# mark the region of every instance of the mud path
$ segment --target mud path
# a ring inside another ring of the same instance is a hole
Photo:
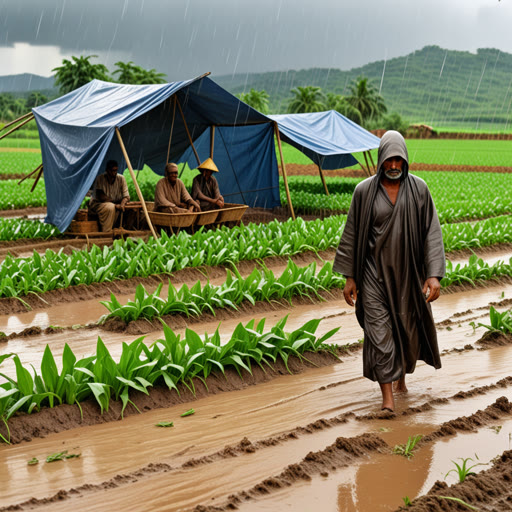
[[[139,511],[149,499],[151,510],[189,510],[199,503],[220,505],[221,510],[226,510],[226,497],[234,493],[237,499],[256,498],[255,505],[265,506],[264,495],[277,499],[267,510],[281,509],[290,497],[302,496],[302,486],[308,486],[307,496],[329,496],[320,492],[325,480],[334,480],[336,489],[343,485],[357,485],[361,490],[360,464],[378,464],[381,452],[386,467],[404,470],[406,460],[390,454],[391,447],[416,433],[431,434],[432,441],[426,441],[418,450],[416,472],[424,471],[437,444],[462,432],[473,431],[475,436],[464,444],[464,454],[487,442],[487,433],[503,440],[486,426],[500,423],[504,436],[512,427],[510,406],[492,407],[492,414],[476,413],[510,392],[511,378],[490,388],[482,387],[460,399],[458,391],[468,389],[467,372],[461,370],[460,355],[454,354],[443,357],[444,368],[433,377],[433,370],[421,364],[411,381],[409,396],[401,398],[397,415],[371,413],[378,407],[378,390],[359,376],[359,361],[355,355],[332,367],[310,369],[299,375],[286,376],[242,390],[203,398],[193,404],[197,414],[181,419],[178,414],[189,407],[182,405],[128,417],[123,422],[79,428],[79,438],[71,431],[1,449],[0,477],[6,484],[0,503],[4,506],[22,503],[32,497],[44,502],[31,501],[29,507],[50,504],[57,509],[72,506],[89,509],[104,506]],[[495,383],[497,375],[509,373],[512,356],[512,347],[501,347],[477,355],[476,351],[464,354],[464,368],[473,374],[472,382],[483,386]],[[41,461],[47,454],[64,449],[82,454],[80,459],[27,467],[26,461],[36,456]],[[445,418],[459,418],[462,413],[474,419],[454,421],[453,432],[437,437],[433,434],[444,431]],[[172,429],[157,429],[153,424],[163,419],[176,421]],[[491,361],[500,360],[503,364],[501,370],[493,366],[493,376],[485,356],[494,350]],[[454,458],[463,448],[448,450],[440,444],[439,453]],[[436,465],[415,484],[419,490],[431,473],[438,479]],[[499,445],[488,451],[493,456],[503,449]],[[332,504],[324,510],[338,510]]]

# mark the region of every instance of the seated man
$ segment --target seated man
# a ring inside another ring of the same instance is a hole
[[[174,163],[168,163],[165,168],[165,177],[158,181],[155,190],[155,201],[154,208],[156,212],[177,213],[185,213],[195,211],[200,211],[200,207],[198,203],[193,200],[182,181],[178,177],[178,166]]]
[[[125,212],[125,206],[128,202],[130,198],[126,180],[121,174],[118,174],[118,163],[114,160],[109,160],[106,165],[106,172],[98,176],[93,187],[93,196],[89,204],[89,211],[98,215],[100,224],[101,231],[106,232],[112,231],[113,226],[121,211]]]
[[[211,158],[207,158],[198,168],[200,174],[194,178],[192,186],[192,196],[194,200],[198,201],[202,211],[206,211],[225,207],[224,206],[224,200],[220,193],[217,181],[212,175],[213,172],[219,172],[217,167]]]

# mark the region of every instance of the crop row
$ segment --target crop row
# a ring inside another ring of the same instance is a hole
[[[41,154],[32,152],[10,152],[0,151],[0,175],[5,174],[26,174],[34,170],[41,162]]]
[[[111,300],[101,302],[109,311],[108,317],[118,317],[127,322],[143,318],[150,319],[170,314],[201,315],[205,310],[214,314],[216,309],[230,307],[235,309],[245,300],[254,305],[258,301],[291,300],[295,295],[320,298],[319,291],[327,291],[336,287],[341,288],[346,281],[342,276],[333,272],[331,261],[325,263],[317,274],[315,261],[306,267],[298,267],[291,259],[282,274],[278,277],[270,270],[264,267],[260,270],[255,268],[248,277],[244,278],[234,269],[234,274],[228,270],[226,281],[220,286],[211,285],[208,281],[204,286],[199,280],[190,288],[185,284],[178,290],[169,282],[167,300],[160,297],[162,283],[154,293],[148,293],[142,285],[138,285],[133,301],[129,301],[126,305],[121,305],[112,292]]]
[[[39,238],[46,239],[60,234],[60,231],[55,227],[37,220],[16,219],[0,218],[0,241],[11,241],[28,238],[35,239]]]
[[[37,207],[46,206],[46,194],[44,186],[44,180],[41,179],[38,183],[33,193],[29,192],[34,184],[33,180],[27,180],[18,185],[16,180],[0,180],[0,210],[19,209],[29,207]]]
[[[157,241],[152,238],[147,242],[138,239],[116,240],[111,247],[100,248],[93,246],[90,251],[75,251],[70,255],[48,250],[42,255],[35,252],[31,258],[14,258],[8,255],[0,265],[0,297],[14,297],[77,285],[147,276],[154,274],[169,274],[187,267],[212,266],[234,264],[240,261],[260,259],[272,256],[289,256],[308,251],[320,251],[337,246],[346,220],[345,216],[333,216],[325,219],[306,222],[300,218],[282,223],[276,221],[263,225],[242,225],[230,229],[223,227],[214,231],[197,231],[192,236],[182,231],[176,236],[163,235]],[[486,245],[468,233],[471,229],[481,232],[479,236],[484,236],[480,223],[475,223],[473,229],[464,224],[443,226],[443,230],[449,230],[452,246],[447,245],[446,249],[461,248],[456,242],[458,232],[462,233],[465,248]],[[494,233],[501,233],[500,237],[493,234],[492,243],[510,241],[510,217],[502,217],[492,221]]]
[[[298,329],[288,333],[284,331],[287,316],[265,333],[265,318],[258,323],[252,320],[246,325],[238,324],[228,342],[222,345],[218,328],[212,336],[205,334],[204,339],[188,328],[183,339],[164,324],[164,338],[156,340],[151,346],[144,345],[143,336],[129,344],[124,343],[119,363],[114,360],[102,340],[98,338],[95,355],[78,360],[69,346],[65,345],[62,358],[62,370],[59,374],[55,359],[48,345],[45,349],[39,372],[34,369],[34,375],[22,364],[18,355],[10,354],[0,356],[0,363],[12,356],[16,369],[16,380],[0,373],[7,381],[0,385],[0,417],[5,425],[5,435],[0,434],[4,441],[9,442],[8,421],[16,411],[30,413],[46,406],[52,407],[64,403],[78,405],[89,397],[94,397],[101,408],[101,412],[108,411],[110,400],[122,400],[122,412],[130,402],[130,392],[136,391],[148,394],[148,388],[157,385],[164,385],[180,394],[178,386],[183,385],[194,392],[194,378],[199,378],[206,386],[206,379],[212,371],[225,373],[226,368],[232,367],[242,376],[242,370],[252,373],[252,365],[271,367],[280,357],[288,369],[287,362],[290,354],[301,358],[304,353],[333,349],[324,343],[339,330],[332,330],[320,337],[315,336],[320,320],[311,320]]]
[[[203,287],[199,280],[191,289],[185,284],[178,290],[169,282],[167,301],[160,296],[162,285],[160,284],[154,293],[148,293],[142,285],[138,285],[133,301],[129,301],[123,306],[112,292],[110,301],[100,302],[108,309],[109,314],[102,318],[117,317],[127,322],[143,318],[148,320],[170,314],[199,315],[206,310],[215,314],[215,309],[229,307],[236,309],[245,300],[254,305],[256,301],[269,301],[283,299],[291,300],[293,296],[319,297],[318,292],[343,287],[346,279],[332,271],[332,262],[325,263],[316,275],[316,262],[301,268],[290,260],[285,270],[278,278],[268,269],[261,270],[256,269],[245,279],[236,272],[236,278],[229,270],[226,282],[219,286],[212,285],[208,282]],[[512,257],[508,264],[500,260],[491,266],[473,254],[466,265],[454,265],[448,261],[446,276],[440,281],[443,288],[453,285],[470,284],[474,286],[480,282],[505,276],[512,277]]]

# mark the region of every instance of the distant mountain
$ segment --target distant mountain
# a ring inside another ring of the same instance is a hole
[[[0,76],[0,93],[4,93],[7,92],[16,94],[25,93],[29,93],[32,91],[52,91],[56,94],[58,91],[54,84],[54,77],[44,77],[28,73],[23,74]]]
[[[266,90],[270,96],[270,109],[272,113],[284,113],[293,87],[310,85],[319,86],[325,91],[348,95],[348,84],[361,75],[368,77],[381,92],[390,112],[397,112],[410,122],[420,122],[436,126],[463,125],[470,127],[495,126],[499,128],[510,128],[512,121],[512,55],[496,49],[480,49],[475,53],[448,50],[435,46],[427,46],[406,56],[372,63],[346,71],[334,69],[311,69],[295,71],[242,74],[211,77],[218,83],[234,94],[253,89]]]

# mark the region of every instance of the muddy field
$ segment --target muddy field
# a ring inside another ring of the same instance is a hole
[[[399,509],[407,496],[414,504],[406,510],[470,510],[450,498],[457,498],[482,510],[512,510],[512,337],[490,336],[477,323],[488,323],[489,303],[502,311],[512,304],[512,283],[505,280],[474,289],[455,289],[443,294],[434,306],[443,366],[438,372],[420,362],[408,381],[409,393],[398,396],[396,414],[381,412],[379,387],[361,376],[361,332],[352,309],[345,304],[339,291],[324,295],[324,301],[295,300],[292,308],[288,303],[261,304],[193,319],[175,317],[167,319],[177,334],[189,326],[198,332],[212,333],[219,325],[222,340],[232,333],[237,323],[265,317],[269,328],[288,313],[287,331],[313,318],[322,318],[318,334],[342,326],[331,342],[338,344],[338,359],[329,353],[308,355],[309,362],[290,360],[291,375],[281,363],[265,371],[255,367],[252,375],[227,372],[225,376],[209,376],[206,385],[196,382],[196,397],[186,388],[178,394],[162,388],[132,396],[136,409],[129,405],[121,421],[119,404],[113,403],[103,416],[95,402],[84,402],[82,418],[77,406],[62,406],[9,420],[12,445],[0,445],[0,510],[95,510],[210,511],[238,509],[242,511],[386,511]],[[114,291],[124,301],[131,297],[137,282],[118,282],[41,296],[45,303],[35,297],[32,311],[24,312],[19,301],[0,301],[0,330],[9,335],[0,342],[0,354],[18,353],[22,361],[38,367],[47,343],[58,361],[67,342],[78,356],[92,354],[99,335],[117,360],[123,344],[144,333],[148,344],[164,335],[157,324],[95,325],[106,309],[98,303]],[[225,269],[215,268],[203,273],[189,269],[173,277],[173,284],[210,279],[213,284],[224,281]],[[475,474],[459,485],[453,462],[470,457]],[[423,436],[410,459],[393,453],[393,448],[415,435]],[[487,262],[511,257],[510,246],[481,251]],[[44,462],[48,455],[66,450],[81,457],[49,463]],[[285,259],[273,258],[266,263],[278,275],[286,265]],[[14,364],[9,359],[1,365],[4,375],[15,376]],[[314,254],[303,254],[295,259],[302,266],[317,258]],[[255,265],[246,262],[238,267],[245,276]],[[156,428],[159,421],[174,421],[173,428]],[[454,261],[462,261],[468,255],[461,253],[449,256]],[[153,290],[160,279],[148,279],[145,284]],[[179,416],[193,406],[196,414],[186,417]],[[325,260],[333,259],[332,250],[319,255]],[[26,464],[35,457],[39,464]]]

